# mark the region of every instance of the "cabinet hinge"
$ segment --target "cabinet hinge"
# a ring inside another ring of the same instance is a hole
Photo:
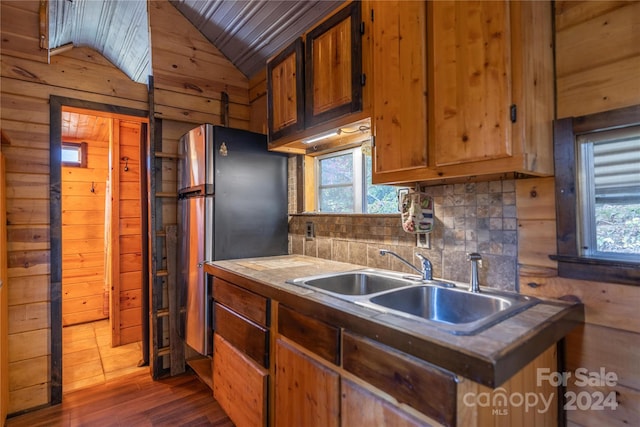
[[[366,82],[366,74],[362,73],[364,74],[361,74],[361,85],[364,86],[365,86]]]
[[[374,9],[371,9],[370,14],[370,19],[373,23],[374,19]]]
[[[363,35],[365,34],[365,23],[363,20],[360,25],[360,34]]]
[[[375,135],[371,135],[371,145],[373,149],[375,146],[375,142],[376,140]]]
[[[510,118],[512,123],[515,123],[517,120],[517,106],[514,104],[512,104],[510,108]]]

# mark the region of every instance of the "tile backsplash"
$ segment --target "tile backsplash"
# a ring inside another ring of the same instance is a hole
[[[379,255],[379,249],[384,248],[394,251],[414,264],[418,264],[415,253],[422,253],[432,262],[434,277],[468,283],[470,275],[470,263],[466,258],[468,252],[479,252],[483,259],[479,274],[481,285],[508,290],[516,290],[517,274],[517,227],[515,181],[511,180],[431,186],[422,190],[434,198],[435,218],[434,230],[430,235],[430,249],[416,247],[416,236],[402,231],[399,213],[392,215],[378,215],[292,214],[289,221],[290,254],[301,254],[373,267],[413,273],[410,269],[393,257]],[[311,240],[305,234],[308,222],[312,222],[315,234]],[[290,191],[290,206],[295,206],[295,201],[291,201],[293,191]]]

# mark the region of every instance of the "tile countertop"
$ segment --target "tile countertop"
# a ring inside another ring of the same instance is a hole
[[[363,266],[298,255],[216,261],[205,264],[205,272],[231,282],[333,325],[339,326],[392,347],[479,383],[495,388],[499,386],[553,344],[557,342],[584,321],[584,306],[580,303],[543,299],[537,304],[509,318],[474,335],[464,336],[450,334],[423,322],[380,312],[329,295],[296,285],[286,283],[286,280],[307,276],[368,268]]]

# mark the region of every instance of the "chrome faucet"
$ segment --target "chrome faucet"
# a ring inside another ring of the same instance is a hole
[[[379,253],[383,256],[387,254],[393,255],[397,258],[402,262],[420,274],[423,280],[432,280],[432,265],[430,261],[426,257],[419,253],[414,254],[421,260],[421,269],[419,269],[396,253],[392,251],[384,249],[380,249]]]
[[[469,292],[479,293],[480,292],[478,276],[478,267],[482,262],[482,258],[480,254],[475,252],[467,254],[467,260],[471,261],[471,274]]]

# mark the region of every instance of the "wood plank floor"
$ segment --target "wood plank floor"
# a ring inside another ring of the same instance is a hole
[[[147,371],[132,374],[112,380],[104,384],[90,387],[64,394],[62,404],[7,419],[7,427],[70,426],[130,427],[147,426],[210,426],[233,427],[232,423],[213,397],[211,390],[201,382],[192,372],[158,381],[153,381]]]

